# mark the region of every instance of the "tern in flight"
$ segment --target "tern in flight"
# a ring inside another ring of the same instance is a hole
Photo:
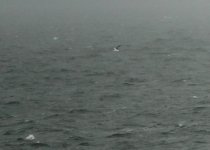
[[[118,52],[119,52],[119,47],[120,49],[121,45],[116,46],[113,50],[113,51]]]

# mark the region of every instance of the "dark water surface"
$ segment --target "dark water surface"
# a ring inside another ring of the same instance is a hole
[[[158,0],[134,0],[130,2],[123,0],[104,1],[88,0],[62,0],[58,1],[52,0],[35,1],[29,0],[0,0],[0,150],[31,150],[35,149],[44,150],[208,150],[210,146],[210,67],[210,34],[209,6],[208,1],[203,0],[199,1],[191,0],[176,1]],[[36,139],[31,141],[25,139],[30,134],[34,135]],[[113,48],[118,45],[122,45],[119,52],[114,52]]]

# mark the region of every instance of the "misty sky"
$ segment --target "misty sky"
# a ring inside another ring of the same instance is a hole
[[[124,0],[51,0],[0,0],[0,31],[4,32],[6,31],[10,32],[24,30],[30,30],[34,27],[38,27],[40,31],[51,30],[58,28],[64,28],[69,29],[70,26],[74,26],[82,30],[89,31],[100,30],[100,28],[106,30],[112,30],[109,32],[116,32],[118,29],[121,32],[125,31],[127,27],[139,28],[140,30],[144,30],[144,28],[155,30],[158,32],[163,32],[173,30],[186,30],[186,31],[196,35],[202,36],[210,34],[210,3],[206,0],[132,0],[130,1]]]

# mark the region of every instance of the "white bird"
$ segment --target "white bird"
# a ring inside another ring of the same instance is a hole
[[[119,47],[120,49],[121,45],[116,46],[113,50],[113,51],[118,52],[119,52]]]

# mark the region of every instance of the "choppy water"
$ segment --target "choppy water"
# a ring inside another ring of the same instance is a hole
[[[210,52],[208,40],[208,33],[204,34],[202,30],[193,31],[192,27],[186,29],[182,23],[176,26],[177,21],[169,17],[164,17],[156,24],[145,17],[143,22],[130,18],[129,13],[133,17],[137,16],[137,8],[132,14],[129,10],[119,18],[126,17],[126,21],[119,19],[115,20],[113,16],[100,12],[97,19],[90,17],[96,10],[89,12],[85,5],[79,6],[86,8],[88,13],[85,19],[82,23],[82,15],[75,9],[69,11],[78,12],[75,14],[68,13],[68,6],[50,5],[45,13],[45,6],[35,5],[31,3],[26,3],[24,8],[28,11],[33,8],[40,8],[40,11],[27,14],[22,14],[23,9],[19,9],[23,3],[19,2],[20,6],[11,2],[1,2],[5,6],[0,16],[4,21],[0,26],[1,33],[0,38],[0,150],[31,150],[35,149],[46,150],[137,150],[179,149],[184,150],[206,150],[209,146],[210,129],[209,108],[210,104],[209,99],[210,82],[209,71],[210,60],[209,58]],[[36,139],[30,142],[25,139],[30,134],[34,135]],[[122,44],[118,52],[114,52],[113,47]],[[23,15],[22,18],[16,18],[15,12]],[[77,2],[70,2],[78,7]],[[12,19],[17,21],[14,25]],[[53,9],[58,7],[57,12]],[[9,17],[7,21],[4,16]],[[4,9],[10,6],[9,10]],[[64,8],[65,12],[60,9]]]

